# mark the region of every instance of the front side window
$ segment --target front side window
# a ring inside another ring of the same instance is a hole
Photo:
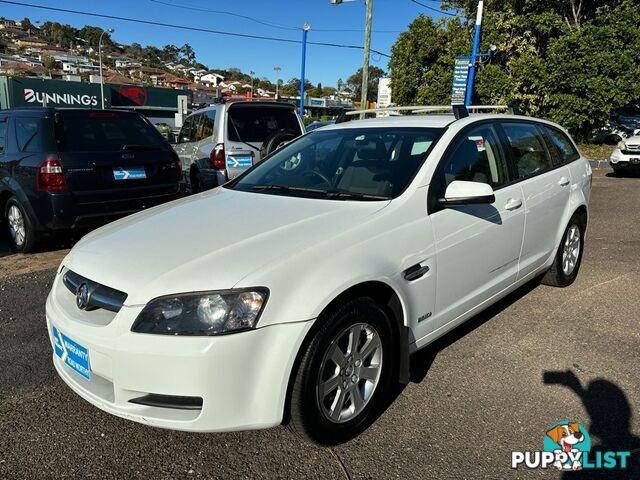
[[[201,115],[194,115],[185,119],[185,121],[182,127],[179,135],[179,139],[180,143],[192,142],[195,141],[196,130],[197,126],[197,122],[200,116]]]
[[[511,156],[514,162],[519,180],[530,177],[551,169],[553,165],[545,147],[544,139],[538,129],[534,124],[504,123],[502,125],[508,140],[507,148],[511,149]]]
[[[466,132],[458,140],[452,152],[445,161],[442,169],[440,183],[444,185],[443,191],[452,182],[456,180],[484,183],[491,185],[495,189],[509,182],[507,166],[500,149],[497,135],[494,128],[490,125],[481,125]]]
[[[265,193],[299,196],[311,196],[334,199],[350,199],[381,200],[395,198],[404,191],[418,171],[433,146],[442,133],[442,129],[430,128],[344,128],[332,130],[312,132],[287,145],[230,184],[228,188]]]

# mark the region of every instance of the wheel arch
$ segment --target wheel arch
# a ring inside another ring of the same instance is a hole
[[[400,295],[387,283],[380,281],[366,281],[354,285],[343,291],[327,303],[306,335],[299,348],[289,375],[283,414],[283,423],[287,423],[289,419],[292,390],[299,367],[307,348],[321,326],[323,318],[340,305],[357,298],[369,297],[382,307],[390,318],[393,330],[398,342],[397,377],[401,383],[409,383],[409,339],[410,331],[405,322],[406,314]]]

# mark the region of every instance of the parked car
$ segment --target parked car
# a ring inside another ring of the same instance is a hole
[[[15,252],[29,252],[40,239],[57,232],[75,229],[85,230],[140,210],[181,197],[181,173],[178,158],[169,145],[149,121],[139,114],[125,111],[39,108],[0,110],[0,208]]]
[[[285,143],[301,135],[304,131],[304,126],[293,105],[279,102],[243,102],[221,103],[196,111],[186,118],[178,136],[178,142],[174,147],[181,160],[187,186],[193,193],[214,188],[237,176]]]
[[[632,171],[640,172],[640,135],[636,135],[622,140],[618,143],[617,148],[613,151],[609,161],[615,175],[621,175],[625,172]]]
[[[640,113],[639,109],[627,108],[613,112],[610,118],[605,125],[593,131],[590,139],[592,143],[600,144],[615,145],[627,138],[636,135],[640,134]]]
[[[409,380],[409,356],[530,280],[542,275],[546,284],[565,288],[576,279],[582,259],[593,171],[563,128],[550,122],[521,116],[477,115],[458,119],[448,115],[413,116],[354,121],[326,127],[296,139],[220,188],[121,220],[83,238],[63,261],[45,306],[55,368],[69,387],[90,403],[112,414],[149,425],[180,430],[213,432],[271,427],[285,422],[307,439],[325,446],[342,442],[359,434],[374,420],[395,382]]]

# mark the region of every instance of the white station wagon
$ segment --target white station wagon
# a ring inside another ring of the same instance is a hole
[[[109,413],[149,425],[177,430],[215,432],[263,428],[286,423],[307,439],[325,445],[341,443],[359,434],[374,420],[394,382],[409,382],[409,356],[530,280],[542,275],[545,284],[563,287],[573,283],[581,263],[593,171],[564,130],[551,122],[515,115],[469,114],[461,108],[458,115],[412,115],[354,121],[325,127],[298,138],[224,186],[129,216],[85,236],[62,262],[47,301],[46,314],[55,367],[64,381],[81,397]]]

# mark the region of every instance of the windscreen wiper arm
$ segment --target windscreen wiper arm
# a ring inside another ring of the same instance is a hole
[[[391,197],[378,195],[359,193],[355,192],[339,191],[327,191],[326,194],[327,198],[349,199],[366,200],[391,200]]]
[[[238,142],[242,143],[259,152],[260,152],[260,149],[242,140],[238,129],[232,116],[230,114],[229,116],[229,120],[235,131],[237,139]]]
[[[255,185],[251,186],[251,190],[256,191],[265,191],[265,190],[286,192],[290,191],[297,192],[302,192],[315,193],[325,195],[328,193],[326,190],[302,187],[279,185]]]

